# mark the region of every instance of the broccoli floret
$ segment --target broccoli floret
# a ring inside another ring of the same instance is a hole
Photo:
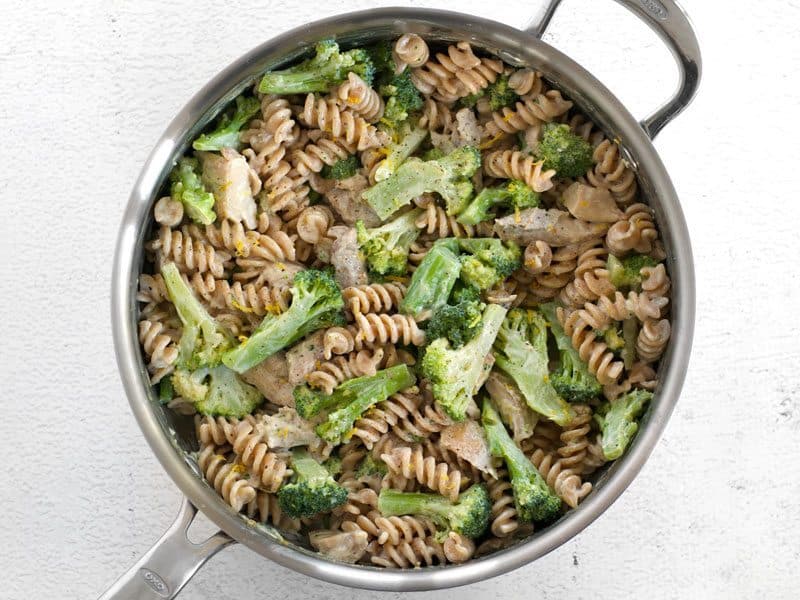
[[[544,162],[544,169],[555,169],[558,177],[577,177],[586,173],[593,163],[592,156],[592,147],[587,141],[571,132],[569,126],[565,124],[547,123],[543,128],[542,138],[536,151],[537,157]]]
[[[196,410],[201,414],[237,418],[241,418],[253,411],[264,399],[261,393],[254,387],[246,383],[233,371],[223,365],[210,368],[205,367],[190,371],[178,368],[173,375],[173,384],[177,392],[183,397],[195,403]]]
[[[420,233],[420,229],[416,225],[416,220],[421,213],[419,208],[406,213],[387,223],[377,228],[367,229],[360,219],[356,224],[357,241],[371,271],[380,275],[404,275],[406,272],[408,256],[411,244],[416,240]]]
[[[520,518],[527,521],[546,521],[556,516],[560,510],[561,500],[547,484],[543,476],[510,437],[489,398],[483,400],[482,423],[488,439],[490,451],[493,455],[504,459],[509,472],[517,512]]]
[[[328,470],[320,464],[304,449],[292,451],[291,466],[294,473],[292,481],[282,486],[277,494],[281,509],[292,518],[302,518],[311,517],[322,512],[329,511],[345,502],[348,494],[347,490],[336,482]]]
[[[450,298],[450,304],[457,304],[463,302],[481,302],[481,294],[479,289],[471,285],[469,285],[460,280],[459,279],[453,287]]]
[[[201,180],[199,173],[200,168],[198,160],[194,158],[182,157],[170,174],[171,187],[170,193],[173,200],[181,202],[187,215],[195,222],[205,225],[213,224],[216,219],[216,214],[213,209],[215,199],[212,193],[206,190]]]
[[[170,300],[175,307],[183,327],[178,347],[179,351],[177,365],[181,368],[192,370],[202,367],[211,367],[219,364],[224,353],[233,346],[234,341],[230,333],[213,319],[195,296],[192,290],[184,280],[174,263],[165,263],[160,270]]]
[[[378,509],[383,516],[419,515],[431,519],[443,533],[453,531],[471,538],[478,538],[484,533],[488,525],[491,511],[491,501],[486,489],[482,484],[477,484],[462,492],[455,503],[440,495],[429,493],[409,493],[386,488],[381,490],[378,500]]]
[[[225,113],[221,118],[217,126],[212,132],[199,136],[193,143],[193,149],[203,151],[217,151],[224,147],[236,148],[240,147],[239,133],[243,126],[260,111],[260,103],[256,98],[240,96],[235,99],[235,108],[232,113]]]
[[[445,200],[448,215],[455,215],[465,208],[474,189],[469,178],[480,168],[480,153],[476,148],[464,146],[437,160],[425,161],[415,158],[411,158],[401,165],[394,174],[363,192],[362,197],[378,215],[381,219],[385,219],[423,193],[436,192]]]
[[[625,342],[622,336],[621,329],[616,327],[608,327],[602,331],[602,338],[611,351],[617,353],[624,348]]]
[[[459,99],[456,105],[461,108],[474,108],[480,98],[482,98],[485,94],[485,90],[481,90],[477,92],[470,94]]]
[[[332,443],[340,443],[349,433],[357,419],[367,410],[377,403],[385,400],[391,395],[414,384],[416,379],[406,365],[402,364],[379,371],[374,375],[355,378],[346,381],[336,388],[331,395],[335,401],[329,406],[341,406],[327,415],[327,420],[316,427],[316,433],[323,439]]]
[[[396,131],[408,118],[410,113],[420,110],[423,105],[423,98],[410,79],[410,70],[405,70],[403,73],[393,76],[389,83],[380,87],[378,92],[385,98],[385,108],[381,123]]]
[[[457,221],[466,225],[476,225],[481,222],[494,218],[493,209],[498,206],[506,207],[516,211],[539,206],[540,195],[521,180],[509,180],[508,182],[496,187],[485,188],[474,198],[463,212],[457,217]]]
[[[577,350],[573,347],[571,339],[564,331],[556,316],[556,306],[553,302],[539,306],[547,320],[559,351],[560,363],[556,370],[550,377],[550,382],[559,396],[570,402],[585,403],[598,397],[602,391],[602,387],[593,374],[589,371],[588,366],[581,358]]]
[[[446,304],[451,291],[459,275],[461,267],[459,257],[453,250],[453,245],[440,240],[429,250],[413,274],[407,291],[399,306],[400,312],[411,315],[419,321],[429,317],[436,309]]]
[[[496,238],[463,238],[458,240],[459,248],[467,253],[461,256],[462,266],[460,276],[465,283],[482,290],[487,289],[503,280],[521,265],[521,251],[518,245],[513,242],[504,242]]]
[[[355,474],[357,479],[374,476],[382,476],[386,474],[388,470],[386,464],[382,460],[374,458],[371,454],[367,454],[358,467]]]
[[[608,271],[610,281],[617,289],[631,289],[638,290],[641,288],[642,278],[641,269],[645,267],[654,267],[659,263],[654,259],[648,255],[633,254],[621,260],[613,255],[609,255],[606,267]]]
[[[322,463],[326,470],[333,476],[340,474],[342,470],[342,459],[336,456],[331,456]]]
[[[175,394],[171,376],[167,376],[162,379],[159,383],[159,400],[162,404],[166,404],[173,400]]]
[[[388,40],[382,40],[366,48],[366,51],[374,67],[376,76],[376,83],[381,84],[385,84],[395,73],[395,64],[393,56],[393,42]]]
[[[295,277],[291,290],[292,300],[288,310],[277,315],[268,314],[248,339],[238,346],[226,352],[222,359],[227,366],[240,373],[246,371],[276,352],[300,339],[315,330],[343,322],[342,310],[344,303],[341,292],[330,272],[310,269],[298,273]]]
[[[478,384],[486,367],[485,360],[503,323],[507,310],[500,305],[489,304],[483,312],[480,330],[468,343],[457,349],[451,348],[449,341],[445,338],[438,338],[427,346],[422,362],[422,372],[431,382],[434,397],[449,416],[458,422],[465,418],[467,408],[472,397],[477,391]]]
[[[480,329],[482,315],[485,305],[479,301],[464,301],[453,305],[447,304],[436,309],[431,318],[426,324],[426,334],[429,339],[447,338],[453,348],[459,348],[472,339]]]
[[[331,166],[325,164],[320,173],[323,178],[338,180],[347,179],[355,175],[360,167],[360,163],[358,159],[355,155],[339,160]]]
[[[403,127],[395,131],[395,136],[396,140],[391,142],[385,149],[386,153],[386,157],[379,162],[376,167],[374,172],[374,176],[376,183],[382,181],[390,177],[408,157],[415,152],[426,138],[429,130],[418,127],[412,129]]]
[[[346,79],[349,72],[353,72],[360,76],[368,85],[372,84],[374,76],[374,66],[366,50],[358,48],[344,52],[340,51],[338,44],[332,40],[323,40],[316,45],[314,57],[287,69],[269,72],[264,75],[259,85],[259,92],[266,94],[302,94],[312,92],[326,92]]]
[[[508,315],[499,331],[494,346],[496,366],[514,380],[530,408],[540,414],[562,426],[568,424],[574,416],[571,407],[557,393],[551,383],[548,369],[547,324],[544,318],[535,310],[514,309]]]
[[[604,455],[607,460],[614,460],[620,457],[625,451],[631,440],[638,429],[638,424],[637,420],[643,411],[645,406],[653,397],[653,393],[645,390],[634,390],[601,406],[595,417],[601,428],[601,444]]]
[[[428,149],[421,155],[421,160],[426,161],[439,160],[445,156],[445,152],[441,149],[437,147],[433,147]]]
[[[508,84],[509,76],[502,74],[492,83],[486,89],[486,94],[489,99],[489,103],[490,107],[493,111],[497,111],[505,107],[513,105],[519,98],[515,91]]]

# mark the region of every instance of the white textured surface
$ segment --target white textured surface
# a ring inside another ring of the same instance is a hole
[[[175,515],[180,497],[151,454],[131,417],[115,368],[108,313],[110,261],[116,230],[129,190],[151,146],[176,111],[211,76],[244,51],[275,34],[318,17],[390,2],[215,2],[211,0],[57,3],[0,0],[3,30],[0,40],[0,194],[4,216],[0,225],[0,296],[4,302],[1,372],[7,462],[0,475],[1,598],[94,598],[150,546]],[[465,598],[796,598],[800,567],[800,410],[798,240],[797,158],[800,52],[796,30],[800,17],[798,2],[753,3],[685,1],[702,41],[706,72],[700,95],[688,112],[667,128],[656,143],[682,198],[694,243],[698,284],[698,317],[695,348],[683,395],[660,445],[626,494],[588,530],[530,567],[454,592]],[[672,82],[670,61],[652,34],[610,1],[570,0],[555,19],[549,40],[589,67],[639,115],[663,99]],[[296,575],[238,546],[213,558],[184,591],[182,598],[394,598],[400,595],[350,591]],[[517,24],[526,21],[531,1],[460,1],[459,9]],[[442,1],[409,3],[418,6],[448,6]],[[451,591],[414,597],[447,598]]]

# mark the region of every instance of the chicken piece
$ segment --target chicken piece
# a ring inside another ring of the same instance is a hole
[[[356,231],[354,227],[341,228],[335,227],[330,229],[329,233],[337,236],[333,243],[330,258],[335,271],[335,279],[342,289],[352,286],[363,285],[368,283],[366,262],[359,250]]]
[[[613,197],[608,189],[595,187],[576,182],[568,187],[563,194],[562,201],[566,209],[576,218],[595,223],[613,223],[623,218],[624,214],[618,207]]]
[[[573,218],[568,212],[554,209],[529,208],[517,214],[511,214],[495,221],[494,230],[500,238],[506,241],[513,241],[520,245],[525,246],[540,239],[552,246],[559,247],[582,242],[603,235],[608,229],[608,225],[604,223],[591,223]]]
[[[305,381],[305,377],[316,368],[317,363],[323,359],[324,355],[324,347],[323,343],[325,331],[320,330],[308,336],[299,342],[286,352],[286,358],[288,365],[288,381],[294,385],[299,385]]]
[[[272,355],[254,367],[242,374],[242,378],[248,383],[255,386],[268,400],[277,405],[294,407],[293,386],[288,380],[288,366],[284,351]]]
[[[478,147],[480,143],[482,135],[481,129],[474,112],[469,108],[464,108],[456,112],[454,126],[449,130],[444,133],[431,132],[431,142],[433,146],[447,154],[460,147],[467,146],[473,146]]]
[[[218,218],[241,222],[249,229],[253,229],[257,226],[256,213],[257,209],[254,194],[260,190],[260,180],[250,167],[245,158],[233,149],[229,148],[223,148],[220,154],[209,152],[198,152],[197,154],[202,164],[202,181],[213,194],[215,199],[215,208]]]
[[[296,274],[305,269],[305,266],[297,263],[289,262],[282,262],[264,261],[261,272],[256,282],[257,286],[265,284],[270,287],[290,287]]]
[[[485,433],[482,427],[475,420],[467,420],[450,425],[440,432],[440,445],[444,448],[453,452],[458,456],[471,464],[477,469],[496,477],[497,473],[492,463],[491,455]]]
[[[361,197],[363,191],[367,189],[369,185],[367,180],[361,173],[347,179],[337,181],[325,196],[331,206],[345,223],[349,225],[355,225],[356,221],[362,220],[367,228],[377,227],[381,224],[381,220],[373,210]]]
[[[270,449],[288,449],[298,446],[318,446],[324,443],[314,432],[314,425],[299,416],[293,407],[282,406],[275,415],[264,415],[261,422],[257,424],[256,428],[262,436]]]
[[[360,529],[346,532],[331,530],[321,530],[309,532],[309,540],[312,546],[322,554],[332,559],[347,563],[354,563],[361,559],[368,546],[368,533]]]
[[[501,373],[494,371],[489,375],[485,387],[498,410],[504,423],[510,427],[514,441],[519,442],[532,436],[539,416],[529,408],[524,398],[516,386],[511,380]]]
[[[493,366],[495,362],[495,358],[493,352],[489,352],[484,358],[482,370],[481,374],[476,384],[475,393],[483,386],[489,376]]]

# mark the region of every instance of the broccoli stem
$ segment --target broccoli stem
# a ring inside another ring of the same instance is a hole
[[[321,464],[317,462],[305,448],[297,448],[292,451],[292,469],[297,477],[297,481],[314,482],[327,480],[330,476],[330,472]]]
[[[461,270],[461,265],[458,255],[442,243],[436,243],[427,254],[414,272],[407,291],[399,306],[400,312],[411,315],[418,321],[426,319],[437,309],[445,305]]]
[[[446,519],[454,504],[443,496],[436,494],[416,492],[403,492],[393,489],[383,489],[380,494],[378,508],[382,515],[386,516],[403,515],[421,515]]]

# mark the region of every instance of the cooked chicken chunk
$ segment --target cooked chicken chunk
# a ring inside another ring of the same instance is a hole
[[[532,437],[538,419],[537,414],[528,407],[521,393],[511,380],[501,373],[494,371],[489,375],[485,387],[498,410],[504,423],[508,424],[512,432],[513,438],[517,442]]]
[[[368,283],[366,263],[359,250],[356,231],[354,227],[345,228],[331,228],[330,233],[337,236],[332,246],[331,257],[331,263],[335,270],[335,278],[340,287],[344,288],[350,286],[363,285]]]
[[[257,430],[261,433],[270,449],[288,449],[298,446],[312,446],[321,444],[322,440],[315,434],[313,424],[298,415],[294,408],[282,406],[275,415],[265,415],[257,426]]]
[[[362,557],[368,546],[368,534],[362,530],[344,532],[332,530],[320,530],[309,533],[309,540],[312,546],[321,553],[333,559],[348,563],[355,563]]]
[[[442,447],[449,450],[481,471],[496,477],[496,472],[493,466],[487,440],[483,429],[477,421],[467,420],[446,427],[440,434],[440,443]]]
[[[608,225],[601,223],[591,223],[573,218],[568,212],[554,209],[529,208],[517,214],[511,214],[495,221],[494,229],[500,238],[507,241],[513,241],[524,246],[536,241],[540,240],[557,247],[577,243],[603,235],[608,230]]]
[[[242,374],[242,378],[248,383],[255,386],[267,399],[277,405],[294,407],[293,386],[288,380],[288,366],[286,360],[285,353],[281,351],[269,357],[254,367]]]
[[[319,330],[299,342],[286,352],[286,358],[288,365],[288,381],[294,385],[298,385],[304,382],[307,375],[314,370],[318,362],[323,359],[324,349],[323,344],[324,330]]]
[[[358,220],[362,220],[367,228],[381,225],[381,220],[372,209],[361,197],[362,192],[370,185],[367,180],[361,173],[347,179],[337,181],[325,195],[332,208],[336,211],[344,222],[349,225],[354,225]]]
[[[215,208],[218,218],[241,222],[251,229],[256,228],[256,203],[253,197],[260,187],[260,181],[243,156],[231,148],[223,148],[220,154],[209,152],[197,152],[202,164],[202,181],[213,194],[215,199]]]
[[[625,215],[618,207],[613,197],[608,189],[595,187],[576,182],[569,186],[563,195],[562,200],[565,207],[575,218],[597,223],[613,223],[621,219]]]

